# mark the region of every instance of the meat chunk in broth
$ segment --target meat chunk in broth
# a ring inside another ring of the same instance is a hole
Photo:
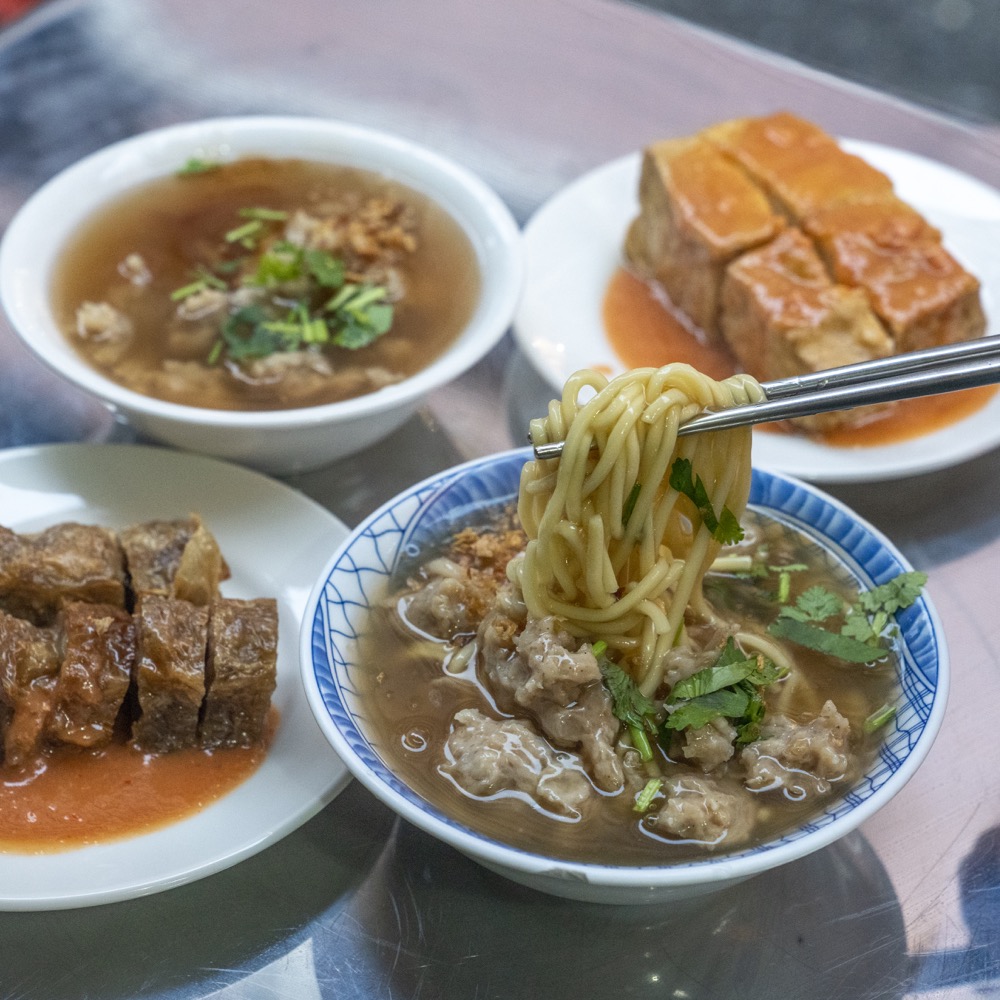
[[[576,815],[593,790],[585,774],[560,763],[549,744],[526,724],[513,719],[495,720],[474,709],[465,709],[456,714],[446,746],[447,761],[441,770],[452,777],[458,785],[474,796],[490,796],[507,791],[522,792],[549,811],[564,815]]]

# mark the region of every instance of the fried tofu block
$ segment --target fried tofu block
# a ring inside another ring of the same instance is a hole
[[[792,227],[769,244],[743,255],[728,268],[722,291],[721,326],[727,343],[745,371],[764,381],[885,356],[892,352],[892,341],[872,311],[863,291],[833,283],[809,239]],[[870,407],[801,418],[796,423],[808,430],[825,430],[860,423],[874,415]]]
[[[896,198],[875,204],[840,204],[816,211],[804,221],[804,230],[813,238],[835,281],[865,289],[877,315],[894,338],[897,351],[904,352],[972,339],[984,334],[986,322],[980,298],[980,283],[947,252],[940,241],[940,234],[914,210]]]
[[[277,603],[272,599],[241,600],[221,599],[212,603],[210,615],[206,680],[207,689],[201,725],[201,744],[207,748],[256,745],[263,740],[271,696],[275,688],[278,629]]]
[[[208,609],[189,602],[152,593],[143,593],[136,610],[137,652],[135,675],[139,715],[132,728],[133,741],[139,749],[150,752],[163,752],[197,746],[199,713],[205,693],[205,664],[207,644]]]
[[[159,594],[178,598],[199,605],[206,605],[217,596],[220,581],[228,578],[229,572],[216,541],[196,514],[185,519],[152,521],[130,526],[120,533],[132,590],[136,598],[145,593]]]
[[[58,635],[54,629],[38,627],[23,619],[0,612],[0,703],[2,707],[4,764],[17,766],[27,762],[42,748],[47,722],[51,712],[53,693],[60,662]]]
[[[711,339],[718,339],[717,307],[726,264],[741,253],[773,238],[782,229],[782,220],[772,210],[765,196],[742,172],[707,143],[697,137],[659,142],[644,152],[639,191],[640,213],[626,234],[625,255],[631,265],[643,278],[660,282],[675,306]]]
[[[63,648],[62,662],[55,687],[53,708],[49,731],[53,741],[91,748],[105,746],[111,741],[119,711],[126,698],[136,654],[136,630],[132,616],[122,608],[104,604],[73,603],[65,607],[60,618]]]
[[[842,149],[833,137],[816,125],[787,112],[779,112],[769,116],[731,120],[705,129],[701,135],[726,156],[743,168],[752,180],[764,189],[775,207],[796,223],[820,208],[843,202],[869,202],[893,197],[893,186],[889,177],[861,158]]]
[[[125,606],[124,568],[122,552],[114,533],[101,527],[69,522],[53,526],[38,534],[22,535],[0,527],[0,609],[40,625],[52,625],[62,605],[72,601],[84,601]]]

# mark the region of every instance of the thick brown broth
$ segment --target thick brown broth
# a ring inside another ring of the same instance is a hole
[[[366,372],[375,368],[398,380],[428,367],[459,335],[472,315],[481,284],[476,254],[465,232],[441,207],[422,194],[368,171],[299,160],[244,159],[197,174],[166,177],[144,185],[104,207],[82,225],[65,249],[52,284],[52,297],[57,319],[75,348],[95,367],[130,389],[178,403],[228,410],[269,410],[319,405],[367,393],[375,387]],[[288,212],[320,206],[345,195],[369,198],[384,196],[399,200],[416,220],[417,249],[399,267],[407,290],[395,307],[392,329],[369,345],[355,350],[329,345],[322,349],[335,374],[292,393],[266,380],[247,380],[220,363],[207,363],[209,350],[177,349],[174,339],[164,334],[178,307],[171,295],[188,284],[220,240],[241,223],[240,210],[261,207]],[[132,319],[136,331],[125,357],[111,359],[76,334],[76,311],[83,302],[109,303]],[[119,267],[130,254],[139,254],[151,276],[142,288],[122,277]],[[203,368],[189,377],[160,377],[165,363],[194,361]]]
[[[465,825],[518,848],[575,861],[627,865],[654,865],[706,858],[705,846],[665,839],[637,820],[630,793],[601,794],[590,801],[578,821],[559,818],[538,808],[525,796],[508,792],[487,799],[470,796],[438,770],[445,762],[444,747],[455,712],[471,706],[499,718],[494,701],[477,678],[474,664],[457,676],[451,676],[427,636],[410,632],[391,601],[375,612],[362,659],[373,667],[362,676],[377,747],[391,769],[424,798]],[[898,689],[896,665],[891,659],[873,667],[846,664],[794,646],[795,666],[807,683],[780,689],[788,695],[779,710],[792,717],[814,717],[828,697],[851,723],[851,770],[823,802],[842,796],[863,772],[879,749],[880,735],[864,735],[863,721],[880,706],[894,702]],[[857,585],[832,555],[797,530],[751,511],[743,518],[748,537],[735,552],[756,553],[765,545],[768,560],[809,565],[809,570],[796,575],[796,593],[818,583],[853,600]],[[713,574],[706,578],[706,594],[724,617],[762,632],[778,610],[767,586],[743,577]],[[757,793],[757,825],[750,846],[792,829],[820,808],[819,799],[796,802],[779,792]],[[666,758],[660,761],[665,777],[683,770]]]

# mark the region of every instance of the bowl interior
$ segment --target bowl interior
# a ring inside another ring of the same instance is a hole
[[[399,567],[416,558],[426,544],[462,524],[471,510],[516,497],[521,466],[531,453],[524,449],[470,463],[421,483],[390,502],[364,522],[333,557],[315,591],[303,624],[302,665],[310,699],[320,724],[353,773],[388,804],[417,825],[480,859],[518,870],[546,871],[605,883],[684,883],[746,876],[819,848],[847,832],[887,801],[905,783],[925,755],[940,725],[947,689],[947,653],[936,613],[926,594],[900,615],[900,702],[877,757],[857,785],[803,825],[774,840],[738,853],[656,868],[622,868],[552,861],[509,847],[465,827],[410,790],[384,762],[360,692],[359,638],[365,629],[367,610]],[[836,556],[864,587],[876,586],[911,567],[890,542],[838,502],[807,485],[776,474],[754,470],[750,506],[798,528]]]
[[[349,415],[385,409],[421,395],[461,373],[489,350],[507,329],[519,295],[523,271],[519,228],[507,208],[490,188],[458,164],[407,140],[358,126],[316,118],[242,117],[185,123],[135,136],[96,152],[63,171],[37,191],[18,212],[0,243],[0,301],[21,338],[43,361],[80,386],[126,409],[155,411],[175,415],[198,413],[199,419],[214,423],[281,422],[290,414],[302,422],[325,419],[333,412]],[[191,157],[227,162],[247,156],[307,159],[356,167],[384,175],[430,197],[449,213],[468,235],[477,257],[481,278],[481,294],[468,325],[442,357],[409,379],[353,400],[292,411],[230,413],[164,403],[125,389],[89,367],[70,346],[56,324],[49,298],[50,283],[63,246],[79,225],[103,205],[140,184],[173,173]]]

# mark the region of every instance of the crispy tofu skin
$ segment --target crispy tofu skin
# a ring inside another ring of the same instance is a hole
[[[212,603],[210,616],[206,673],[207,688],[200,728],[201,744],[207,748],[256,745],[264,739],[267,715],[276,682],[276,664],[278,633],[277,603],[271,599],[243,600],[222,599]]]
[[[894,199],[878,204],[834,206],[814,213],[804,221],[804,230],[813,238],[832,275],[838,281],[865,289],[877,315],[891,333],[898,351],[910,351],[977,338],[985,332],[986,322],[980,299],[980,282],[960,265],[940,243],[940,233],[904,202]]]
[[[623,252],[638,275],[659,285],[682,314],[711,338],[723,341],[746,372],[765,380],[976,338],[986,331],[980,284],[942,245],[940,232],[895,194],[890,177],[844,149],[820,127],[785,111],[762,117],[734,119],[708,127],[694,136],[657,142],[645,150],[639,186],[640,212],[627,231]],[[795,422],[805,430],[820,431],[867,422],[876,411],[864,408]]]
[[[133,742],[139,750],[157,753],[198,746],[198,726],[200,709],[205,695],[205,667],[209,610],[184,601],[155,594],[143,594],[135,613],[138,645],[135,676],[140,716],[132,725]]]
[[[773,212],[766,197],[741,171],[700,138],[659,142],[644,152],[639,195],[641,211],[626,236],[625,254],[636,273],[661,283],[675,306],[712,340],[718,337],[717,310],[719,294],[726,265],[742,252],[772,239],[782,228],[782,219]]]
[[[892,182],[886,175],[857,156],[844,151],[831,136],[815,125],[787,112],[781,112],[765,117],[733,120],[708,128],[701,133],[706,140],[743,169],[768,196],[775,208],[796,224],[818,209],[842,202],[876,201],[894,196]]]
[[[797,229],[789,229],[771,243],[741,256],[727,271],[722,294],[722,328],[725,339],[744,370],[764,381],[885,356],[892,352],[893,343],[872,311],[864,291],[832,282],[811,242]],[[850,422],[860,422],[873,416],[870,407],[803,418],[797,423],[808,431],[821,431]]]
[[[37,534],[21,535],[0,527],[0,609],[39,625],[52,625],[62,605],[72,601],[107,603],[122,607],[125,603],[124,565],[121,549],[114,533],[105,528],[69,522],[53,526]]]

